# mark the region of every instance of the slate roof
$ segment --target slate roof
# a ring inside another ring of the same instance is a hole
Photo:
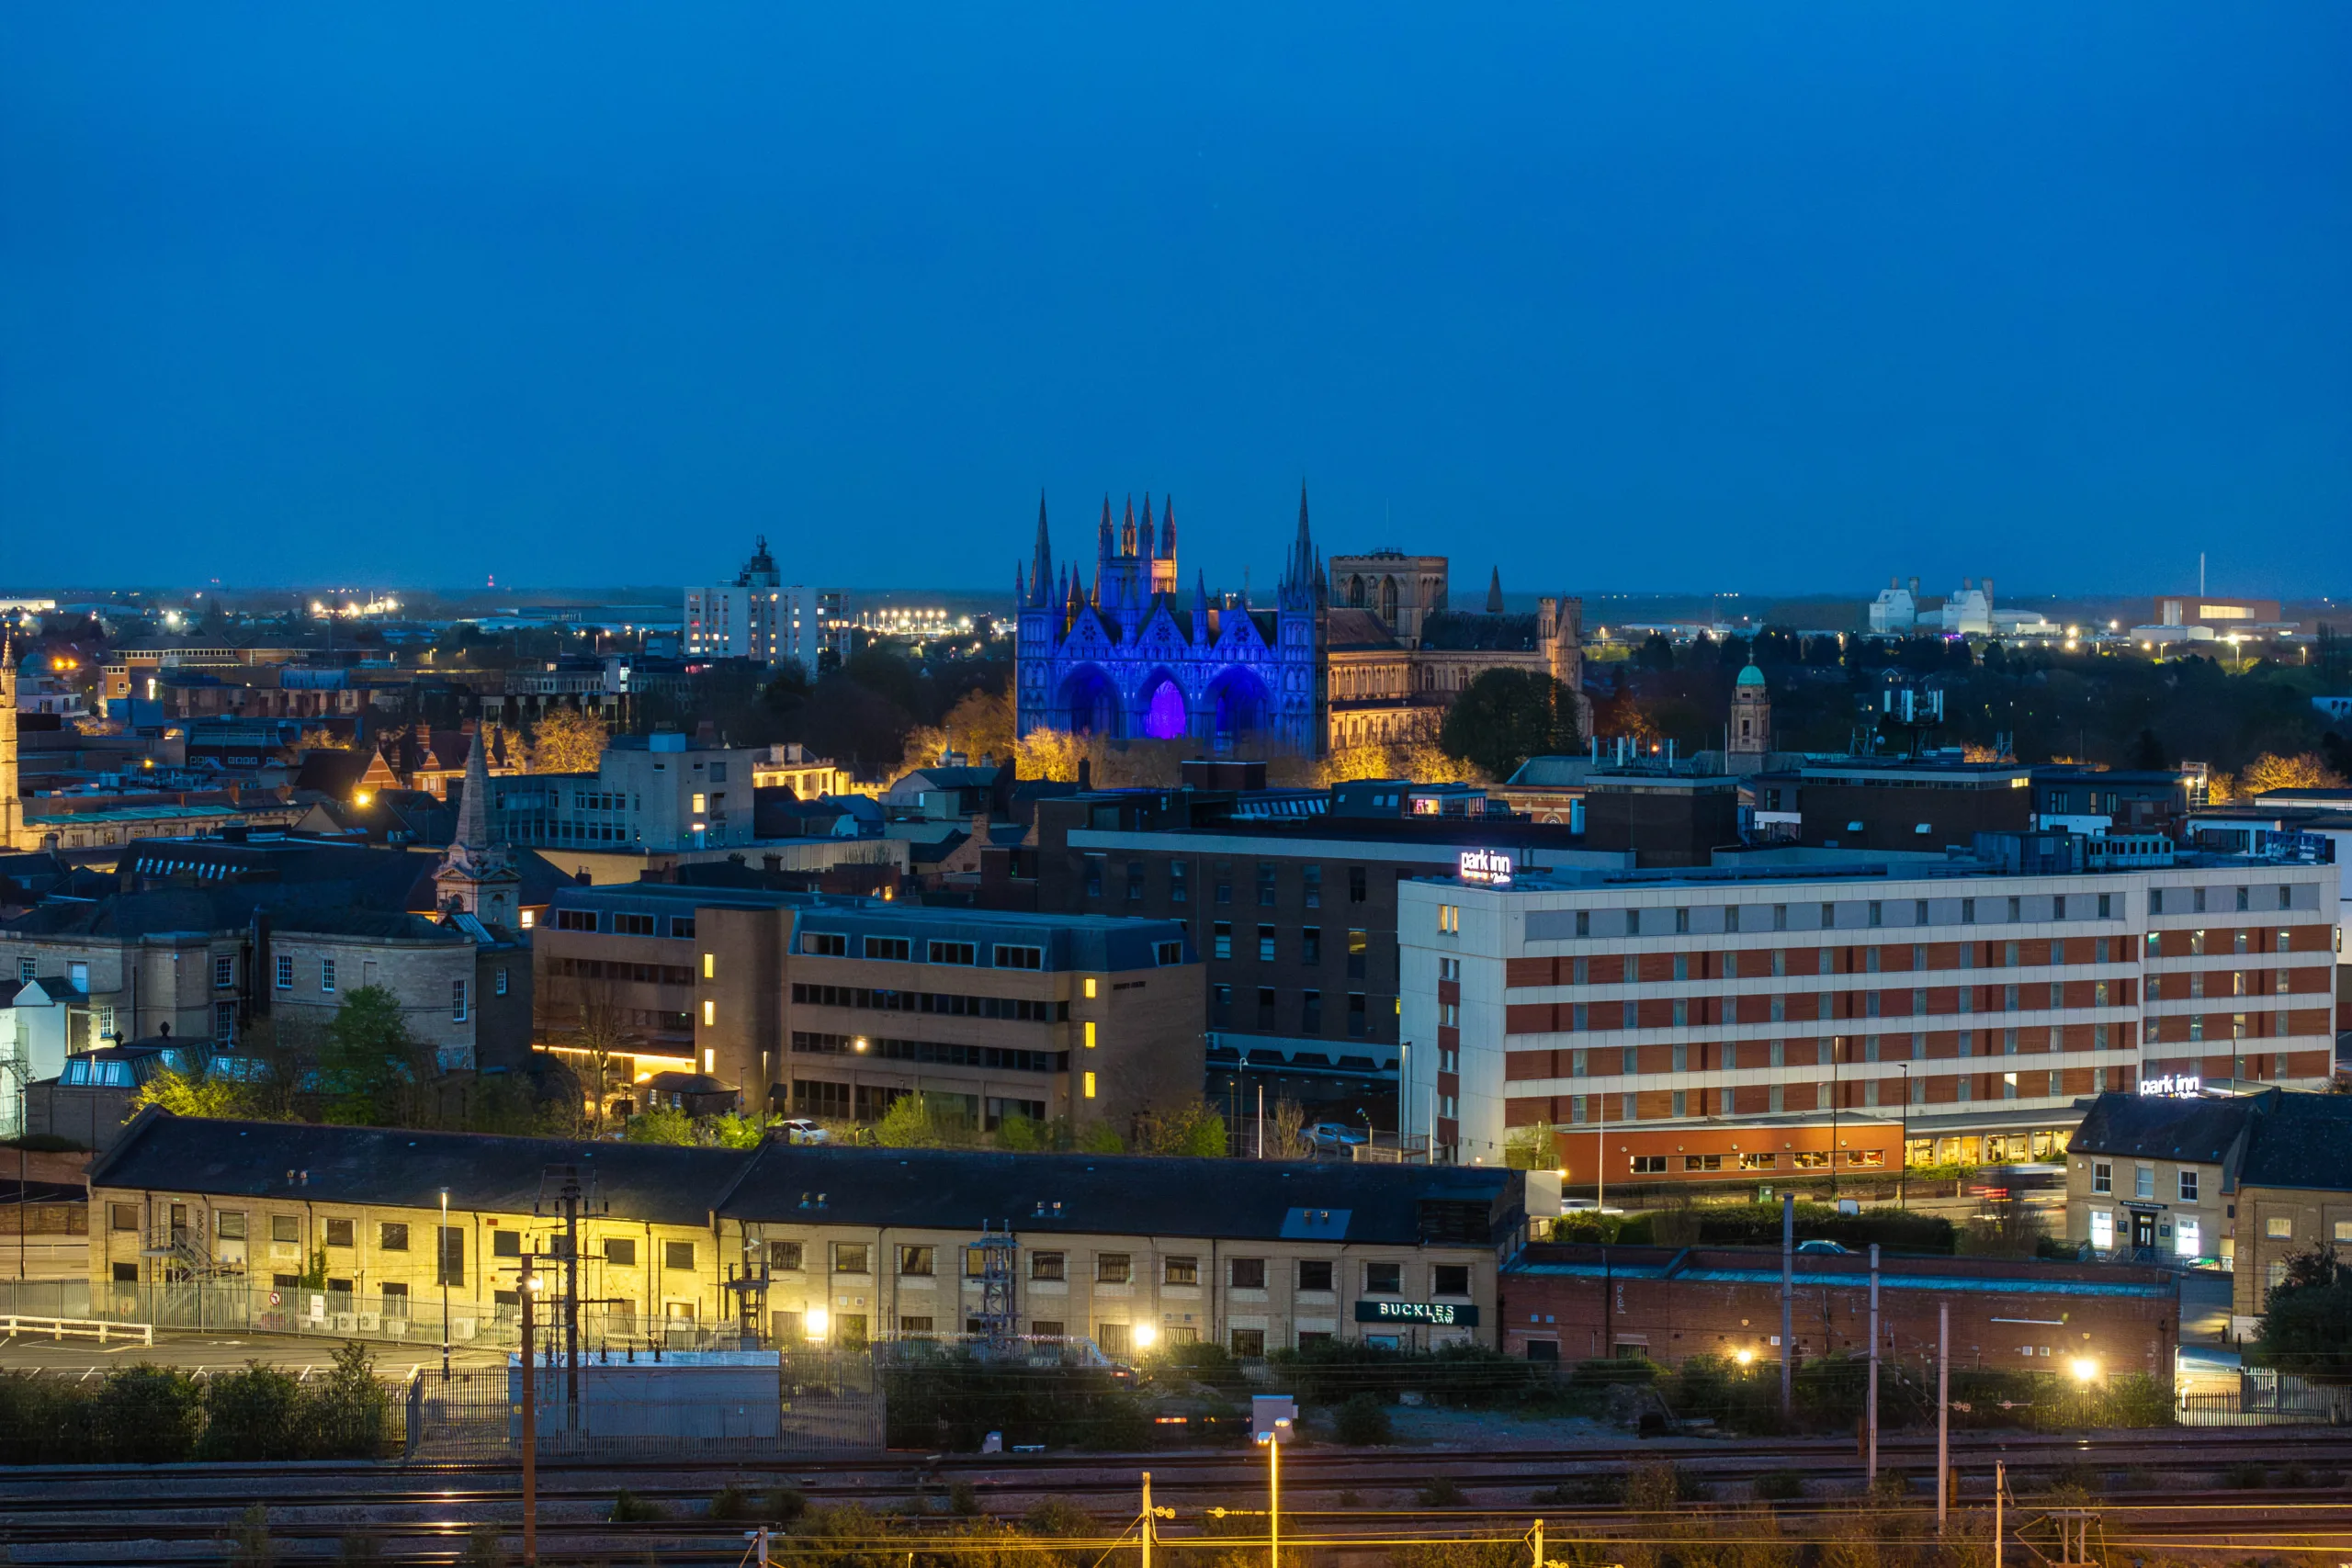
[[[1492,615],[1447,610],[1432,612],[1422,620],[1421,647],[1431,650],[1532,651],[1540,648],[1539,616],[1530,614]]]
[[[454,1208],[529,1213],[540,1194],[543,1173],[549,1164],[573,1164],[596,1177],[597,1194],[616,1215],[660,1224],[704,1225],[748,1157],[735,1150],[377,1128],[182,1118],[153,1108],[142,1112],[91,1172],[92,1185],[217,1195],[434,1209],[445,1186]]]
[[[1329,1162],[1257,1161],[825,1146],[773,1142],[763,1145],[718,1213],[743,1221],[981,1230],[984,1222],[1009,1223],[1016,1234],[1115,1234],[1270,1241],[1302,1233],[1300,1211],[1347,1215],[1340,1238],[1351,1243],[1416,1246],[1425,1235],[1422,1201],[1471,1206],[1484,1224],[1497,1222],[1516,1188],[1508,1172],[1480,1168],[1426,1168]]]
[[[2269,1089],[2255,1096],[2227,1099],[2168,1099],[2112,1092],[2100,1095],[2070,1144],[2070,1152],[2152,1159],[2222,1162],[2225,1191],[2250,1186],[2352,1192],[2352,1097]]]
[[[2069,1145],[2069,1153],[2092,1153],[2138,1158],[2215,1162],[2224,1159],[2237,1142],[2256,1102],[2254,1099],[2182,1099],[2107,1091],[2098,1096]]]
[[[1335,650],[1368,649],[1391,649],[1400,647],[1395,635],[1376,612],[1355,607],[1333,607],[1327,612],[1327,646]]]
[[[458,934],[424,917],[397,909],[372,908],[352,902],[349,888],[334,883],[287,886],[272,884],[232,883],[195,887],[166,887],[113,897],[95,903],[55,903],[39,906],[0,926],[14,934],[35,937],[84,936],[128,941],[172,932],[232,931],[248,926],[258,909],[279,932],[433,941],[460,940]]]
[[[2238,1173],[2237,1185],[2352,1192],[2352,1096],[2274,1091],[2259,1097],[2246,1150]]]

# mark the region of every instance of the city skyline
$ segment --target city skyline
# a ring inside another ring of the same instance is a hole
[[[1275,568],[1302,474],[1335,547],[1479,547],[1524,591],[1862,588],[1892,571],[2139,592],[2185,588],[2200,547],[2216,592],[2298,595],[2344,580],[2352,475],[2340,434],[2352,412],[2352,206],[2342,185],[2352,113],[2336,89],[2352,22],[2315,6],[2240,17],[2164,10],[2106,22],[2012,7],[1941,17],[1846,12],[1770,21],[1721,9],[1678,31],[1590,15],[1425,28],[1399,15],[1144,25],[1081,15],[887,22],[711,9],[682,21],[557,30],[529,10],[471,17],[459,52],[424,17],[153,17],[130,37],[72,10],[18,10],[0,23],[0,166],[10,186],[0,483],[12,580],[86,580],[94,538],[141,580],[415,583],[700,581],[764,530],[808,581],[887,582],[888,561],[955,562],[951,582],[988,587],[1043,490],[1064,525],[1088,519],[1106,484],[1178,497],[1191,558],[1227,585]]]

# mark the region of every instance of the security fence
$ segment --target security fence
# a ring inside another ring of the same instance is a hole
[[[2253,1368],[2242,1373],[2239,1389],[2188,1393],[2178,1399],[2177,1420],[2186,1427],[2233,1427],[2310,1425],[2352,1426],[2352,1386],[2314,1383],[2295,1376]]]
[[[830,1350],[729,1351],[662,1353],[605,1351],[583,1358],[576,1371],[560,1359],[537,1362],[528,1377],[520,1367],[420,1371],[406,1386],[405,1457],[416,1462],[482,1462],[512,1459],[522,1451],[526,1381],[535,1392],[534,1449],[541,1458],[614,1459],[642,1457],[758,1460],[867,1450],[885,1444],[885,1398],[872,1356]]]

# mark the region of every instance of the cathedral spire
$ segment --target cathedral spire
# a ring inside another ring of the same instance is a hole
[[[1114,547],[1114,536],[1111,502],[1106,491],[1103,502],[1098,535],[1098,562],[1106,561],[1111,558]]]
[[[1030,581],[1034,603],[1041,607],[1047,604],[1046,594],[1053,579],[1053,565],[1047,524],[1046,497],[1041,489],[1036,534],[1030,572]]]
[[[1499,581],[1499,570],[1498,565],[1493,568],[1486,606],[1486,614],[1498,615],[1504,613],[1504,601]]]
[[[1125,515],[1119,535],[1119,556],[1132,558],[1136,553],[1136,533],[1132,493],[1126,500]]]
[[[1176,530],[1173,515],[1172,496],[1163,499],[1159,538],[1162,557],[1172,563],[1177,558]]]
[[[1303,606],[1311,604],[1320,565],[1312,544],[1306,486],[1302,480],[1298,523],[1288,562],[1278,590],[1280,600],[1286,604],[1295,602]]]
[[[1148,491],[1145,497],[1138,538],[1138,556],[1147,561],[1158,558],[1150,498]]]

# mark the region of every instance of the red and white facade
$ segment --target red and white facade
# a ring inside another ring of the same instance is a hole
[[[1903,1122],[1915,1163],[1937,1156],[1939,1134],[2071,1127],[2075,1100],[2105,1089],[2180,1092],[2184,1080],[2324,1088],[2332,1070],[2336,869],[2206,856],[2202,864],[2072,875],[2012,875],[1948,864],[1811,872],[1543,873],[1507,881],[1421,880],[1399,886],[1401,1037],[1437,1047],[1410,1053],[1412,1122],[1432,1130],[1442,1160],[1499,1163],[1510,1128],[1543,1123],[1566,1131],[1572,1184],[1589,1182],[1595,1151],[1606,1151],[1608,1181],[1639,1180],[1631,1146],[1576,1133],[1718,1129],[1850,1114],[1862,1122]]]

